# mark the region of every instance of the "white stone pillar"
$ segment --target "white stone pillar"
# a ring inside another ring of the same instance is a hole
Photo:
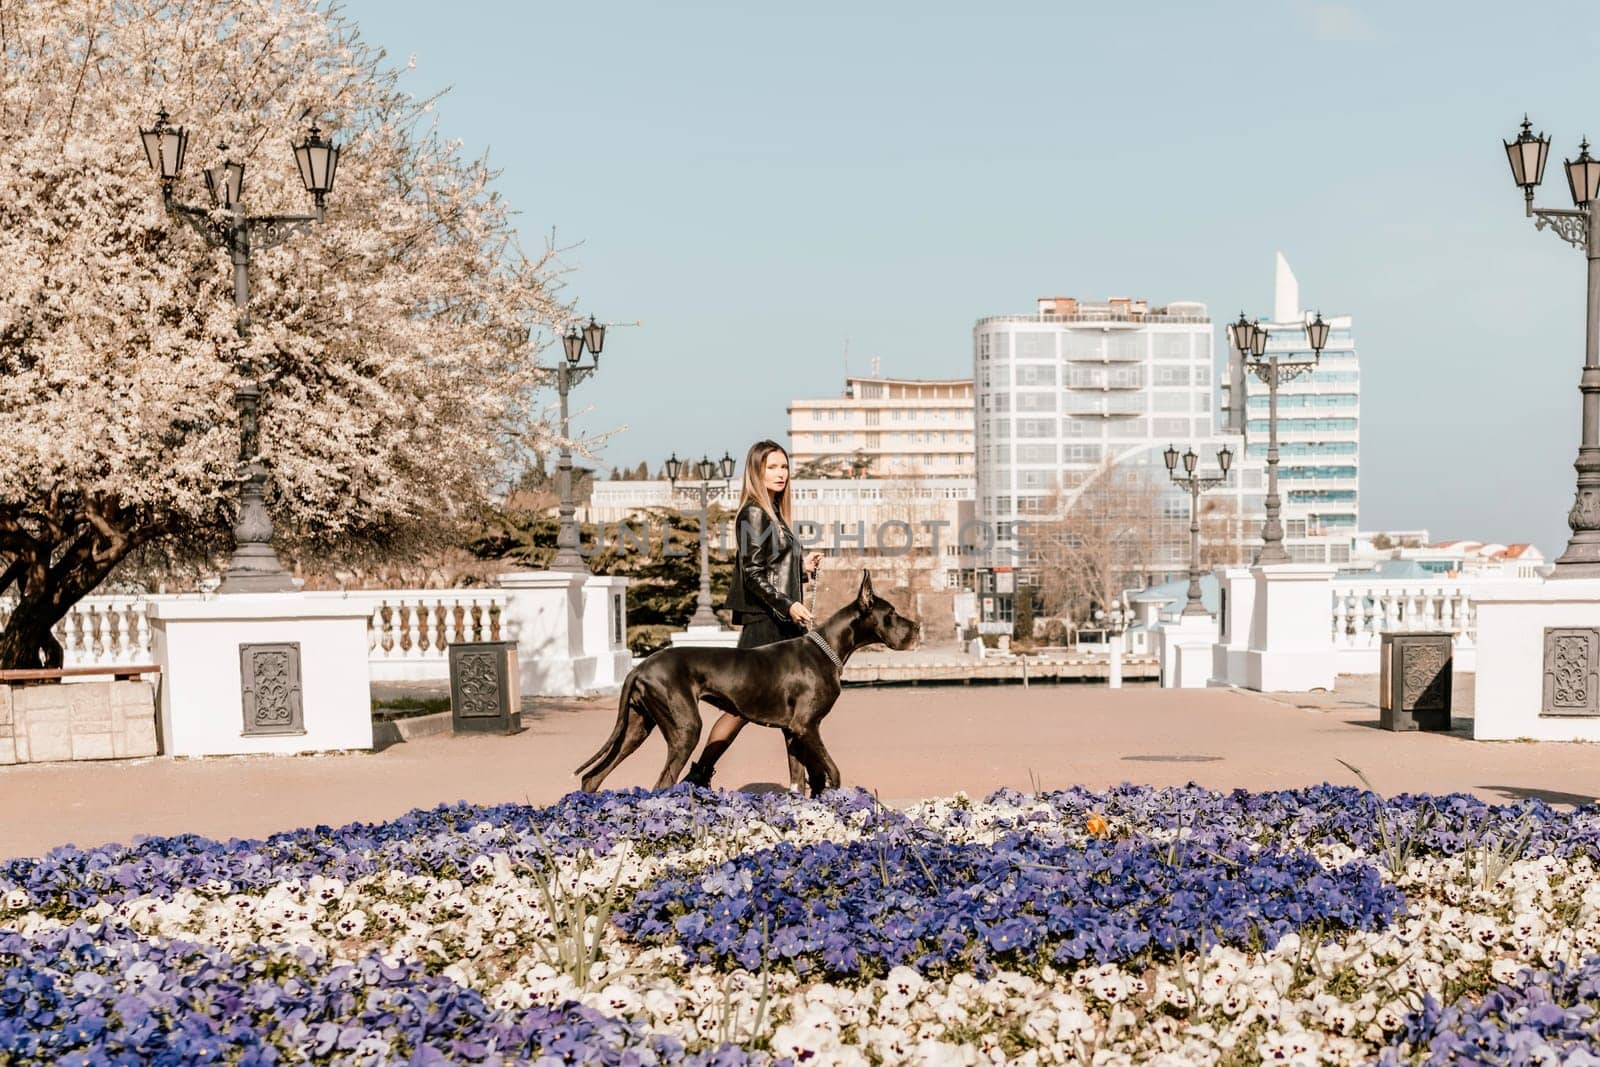
[[[1244,686],[1247,680],[1246,659],[1254,618],[1256,583],[1250,567],[1221,567],[1217,572],[1221,601],[1218,640],[1213,647],[1210,684],[1222,686]]]
[[[596,657],[584,653],[584,589],[591,576],[582,572],[549,571],[505,572],[497,576],[498,583],[508,594],[501,620],[501,639],[517,641],[521,691],[525,695],[577,695],[591,688],[596,674]]]
[[[1245,687],[1259,691],[1306,692],[1314,689],[1333,690],[1337,670],[1330,625],[1331,580],[1337,569],[1324,564],[1294,563],[1252,567],[1254,601],[1250,640],[1245,655]]]
[[[149,606],[153,653],[163,672],[159,686],[162,753],[177,756],[301,752],[373,748],[367,629],[369,607],[365,599],[315,598],[298,593],[241,594],[155,602]],[[244,646],[280,646],[256,651],[250,676],[245,675]]]
[[[632,667],[633,656],[626,643],[627,631],[626,597],[629,578],[618,576],[595,575],[588,578],[583,587],[583,657],[594,659],[594,672],[589,684],[596,690],[607,690],[619,687]]]
[[[1217,620],[1212,615],[1180,615],[1160,623],[1161,687],[1166,688],[1206,688],[1211,678],[1214,649],[1218,638]]]
[[[1473,588],[1477,625],[1473,737],[1479,740],[1516,740],[1600,741],[1600,579],[1562,579],[1553,581],[1488,583]]]

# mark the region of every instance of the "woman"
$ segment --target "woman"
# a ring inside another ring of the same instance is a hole
[[[753,445],[747,453],[738,511],[735,517],[737,548],[733,580],[727,603],[741,629],[738,648],[752,648],[803,635],[814,619],[802,600],[802,577],[797,542],[792,529],[788,454],[778,443],[765,439]],[[684,780],[708,788],[715,763],[747,721],[734,714],[723,713],[713,726],[700,758],[690,768]],[[807,556],[805,570],[814,578],[823,553],[814,551]]]

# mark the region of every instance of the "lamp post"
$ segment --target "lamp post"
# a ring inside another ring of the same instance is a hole
[[[1555,562],[1551,578],[1600,577],[1600,213],[1593,210],[1594,201],[1600,196],[1600,161],[1590,157],[1586,139],[1581,142],[1578,158],[1563,161],[1575,209],[1534,208],[1534,191],[1542,179],[1551,140],[1542,133],[1535,135],[1526,116],[1517,139],[1504,143],[1515,183],[1524,190],[1526,217],[1536,218],[1535,229],[1550,228],[1556,235],[1586,253],[1587,285],[1584,368],[1579,383],[1582,402],[1580,447],[1575,465],[1577,473],[1576,499],[1567,517],[1572,536],[1564,553]]]
[[[1129,613],[1119,600],[1113,602],[1109,610],[1097,609],[1094,614],[1094,618],[1107,632],[1109,637],[1108,688],[1118,689],[1122,687],[1122,667],[1123,637],[1129,617]]]
[[[1312,360],[1288,360],[1276,354],[1266,355],[1268,331],[1264,325],[1250,322],[1241,311],[1240,319],[1229,327],[1233,343],[1244,365],[1260,380],[1267,384],[1269,393],[1269,442],[1267,458],[1268,476],[1265,519],[1262,530],[1262,544],[1253,561],[1258,564],[1286,564],[1291,561],[1282,544],[1281,501],[1278,491],[1278,389],[1280,384],[1310,373],[1320,364],[1320,353],[1326,345],[1330,327],[1317,312],[1315,320],[1304,326],[1313,354]]]
[[[186,153],[188,134],[183,128],[170,126],[167,111],[159,110],[154,127],[138,131],[148,162],[159,178],[164,206],[171,217],[187,224],[213,247],[229,250],[232,262],[237,333],[242,343],[249,338],[249,265],[252,250],[274,247],[323,220],[325,198],[332,189],[340,151],[313,123],[304,142],[291,146],[304,188],[312,195],[315,211],[312,215],[248,215],[243,202],[244,165],[229,158],[202,173],[213,205],[229,213],[219,221],[210,210],[178,202],[173,195]],[[266,470],[260,459],[258,445],[258,410],[261,388],[257,379],[241,383],[234,394],[241,412],[240,463],[244,475],[238,519],[233,530],[236,544],[226,573],[217,590],[221,593],[287,592],[297,588],[272,549],[273,523],[264,502]]]
[[[726,452],[719,462],[705,458],[691,464],[679,460],[674,453],[665,463],[670,484],[676,490],[680,472],[687,474],[686,468],[692,467],[697,476],[694,487],[698,493],[700,510],[700,580],[696,609],[687,624],[691,628],[721,629],[721,624],[712,608],[708,549],[709,531],[708,503],[711,481],[718,480],[726,487],[735,472],[735,460]]]
[[[591,314],[588,324],[580,328],[574,323],[562,338],[565,360],[559,360],[555,368],[560,407],[560,431],[562,439],[557,468],[557,481],[560,500],[557,552],[549,567],[550,571],[587,572],[589,568],[578,551],[579,539],[573,500],[568,398],[570,389],[596,371],[605,336],[606,326],[598,323]],[[581,362],[585,349],[590,353],[591,362],[585,365]]]
[[[1186,487],[1191,497],[1190,530],[1191,550],[1187,602],[1182,614],[1186,616],[1208,614],[1202,605],[1198,501],[1203,491],[1225,483],[1231,464],[1232,452],[1225,446],[1218,450],[1217,459],[1221,471],[1220,475],[1201,475],[1197,473],[1198,456],[1191,447],[1181,456],[1185,473],[1181,478],[1175,473],[1180,456],[1175,446],[1169,445],[1163,456],[1172,482]]]

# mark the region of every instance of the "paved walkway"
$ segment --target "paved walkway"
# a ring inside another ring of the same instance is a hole
[[[1370,682],[1347,679],[1337,693],[1264,695],[1222,690],[1169,691],[1137,686],[1115,691],[1093,685],[928,686],[848,689],[827,722],[824,733],[848,784],[873,788],[888,804],[961,790],[977,797],[999,787],[1196,783],[1215,788],[1271,789],[1324,782],[1359,784],[1336,758],[1360,767],[1382,793],[1469,791],[1494,801],[1536,794],[1553,803],[1586,803],[1600,795],[1600,745],[1531,742],[1473,743],[1465,714],[1452,734],[1397,734],[1378,729]],[[514,736],[435,736],[394,745],[380,752],[296,757],[251,757],[30,765],[0,768],[0,857],[38,854],[64,842],[87,846],[149,834],[192,832],[219,838],[254,837],[299,826],[381,820],[448,801],[550,803],[576,786],[571,771],[602,745],[614,722],[615,700],[534,700],[524,714],[527,730]],[[787,772],[778,733],[752,726],[731,747],[718,774],[718,785],[747,788],[781,781]],[[666,748],[655,735],[605,783],[611,787],[648,785],[660,770]],[[1470,687],[1461,692],[1458,711],[1470,709]]]

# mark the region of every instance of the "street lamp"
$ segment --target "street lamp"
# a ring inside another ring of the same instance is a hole
[[[1109,611],[1103,608],[1094,610],[1093,618],[1107,633],[1109,640],[1108,688],[1119,689],[1122,685],[1122,657],[1125,631],[1127,623],[1131,621],[1131,613],[1125,609],[1119,598],[1110,605]]]
[[[696,463],[687,463],[678,459],[674,453],[664,464],[672,487],[676,489],[680,473],[687,475],[690,466],[696,475],[694,489],[698,492],[700,511],[700,579],[696,609],[688,622],[689,628],[702,628],[721,629],[721,624],[712,607],[710,586],[709,551],[709,520],[708,505],[711,481],[720,481],[725,489],[735,472],[735,460],[726,452],[719,462],[704,457]]]
[[[1514,141],[1503,142],[1516,184],[1524,191],[1526,216],[1535,218],[1536,229],[1550,228],[1557,236],[1585,252],[1587,260],[1587,289],[1584,369],[1579,384],[1582,400],[1580,445],[1575,466],[1577,473],[1576,499],[1567,516],[1572,536],[1564,553],[1555,562],[1550,578],[1600,577],[1600,213],[1591,209],[1600,192],[1600,161],[1590,157],[1587,140],[1581,142],[1578,158],[1563,161],[1575,209],[1534,208],[1534,191],[1542,179],[1551,140],[1542,133],[1535,135],[1525,115],[1520,133]]]
[[[1320,364],[1320,354],[1327,343],[1330,329],[1318,311],[1314,321],[1304,325],[1308,341],[1313,351],[1313,359],[1286,359],[1277,354],[1267,355],[1268,328],[1259,323],[1251,323],[1241,311],[1240,319],[1229,327],[1233,343],[1244,365],[1269,387],[1269,442],[1267,458],[1268,476],[1265,519],[1262,530],[1262,544],[1253,561],[1258,564],[1289,563],[1290,559],[1283,546],[1283,532],[1280,518],[1281,502],[1278,492],[1278,389],[1280,384],[1310,373]]]
[[[181,127],[171,127],[167,111],[159,110],[154,127],[138,130],[148,163],[159,179],[164,206],[170,217],[185,222],[211,246],[228,250],[232,261],[237,334],[242,342],[249,337],[249,267],[251,251],[276,246],[323,220],[326,195],[332,190],[340,149],[312,125],[305,141],[291,146],[304,187],[313,198],[314,215],[248,215],[243,202],[245,165],[228,157],[202,174],[214,207],[228,212],[220,222],[211,210],[178,202],[173,193],[185,159],[189,134]],[[287,592],[296,588],[272,547],[273,525],[263,499],[267,474],[258,452],[259,381],[251,380],[236,387],[235,397],[241,412],[240,463],[244,475],[238,519],[234,528],[235,548],[218,593]]]
[[[557,468],[557,480],[560,499],[557,553],[548,568],[552,571],[577,572],[587,573],[588,567],[578,551],[579,538],[573,499],[568,397],[570,389],[596,371],[604,342],[606,326],[597,322],[592,314],[586,326],[571,325],[561,340],[565,359],[558,359],[555,369],[560,403],[560,434],[562,439]],[[591,363],[581,363],[585,348],[591,354]]]
[[[1171,481],[1188,489],[1191,498],[1190,531],[1191,548],[1187,602],[1182,615],[1208,615],[1202,604],[1200,577],[1201,573],[1198,510],[1199,494],[1226,482],[1232,459],[1232,451],[1225,446],[1217,452],[1217,461],[1221,471],[1220,475],[1201,475],[1196,472],[1198,457],[1191,447],[1181,456],[1185,474],[1179,477],[1175,472],[1180,458],[1176,447],[1170,445],[1163,455]]]

